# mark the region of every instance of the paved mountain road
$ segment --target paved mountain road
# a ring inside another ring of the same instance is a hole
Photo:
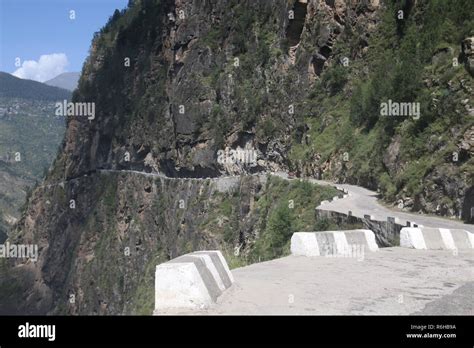
[[[364,188],[353,185],[343,184],[337,184],[337,186],[347,190],[349,194],[347,197],[324,204],[319,206],[320,209],[330,210],[347,214],[350,209],[354,216],[361,217],[365,215],[371,215],[377,220],[386,221],[387,217],[395,217],[399,219],[402,224],[406,224],[406,221],[410,221],[426,227],[457,229],[463,229],[474,233],[474,225],[464,223],[459,220],[454,220],[426,215],[411,213],[389,209],[378,202],[377,193]],[[335,185],[330,183],[315,180],[312,181],[321,185],[328,184]]]
[[[418,250],[395,247],[381,248],[378,252],[366,253],[363,259],[349,258],[289,256],[232,270],[235,281],[234,285],[218,299],[217,303],[207,310],[174,312],[174,314],[235,315],[392,315],[427,314],[438,313],[444,315],[457,314],[474,315],[474,297],[472,283],[474,279],[474,252],[462,250],[455,256],[452,251],[440,250]]]
[[[346,214],[351,210],[353,215],[362,218],[366,215],[371,215],[375,220],[386,221],[388,217],[394,217],[399,219],[401,224],[405,224],[408,221],[427,227],[455,229],[463,229],[474,233],[474,224],[466,224],[459,220],[450,219],[420,214],[412,213],[391,209],[382,205],[378,200],[377,193],[368,189],[359,186],[347,184],[337,184],[327,181],[312,179],[306,179],[310,182],[321,185],[326,185],[335,186],[347,190],[348,194],[346,197],[319,205],[317,208],[325,210],[335,211]],[[286,173],[277,173],[278,176],[283,178],[288,179]]]

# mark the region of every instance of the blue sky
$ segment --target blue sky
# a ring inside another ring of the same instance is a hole
[[[81,71],[83,63],[88,54],[90,43],[94,33],[102,27],[117,8],[122,9],[127,6],[128,0],[0,0],[0,71],[5,71],[11,73],[17,71],[16,76],[38,80],[47,80],[64,71]],[[75,20],[70,19],[70,10],[75,11]],[[21,67],[15,66],[16,57],[20,58]]]

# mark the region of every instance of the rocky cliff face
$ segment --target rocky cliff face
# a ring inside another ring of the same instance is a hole
[[[117,13],[95,38],[73,101],[95,103],[96,119],[70,117],[62,151],[42,186],[34,192],[11,240],[20,243],[39,243],[40,261],[3,266],[3,284],[17,278],[0,310],[34,313],[146,313],[149,308],[154,265],[196,248],[234,248],[257,241],[255,203],[263,186],[259,179],[242,177],[236,184],[239,200],[233,203],[229,217],[206,231],[207,221],[234,193],[219,193],[216,182],[158,179],[128,172],[162,172],[171,177],[217,177],[223,174],[240,174],[271,170],[297,171],[304,176],[323,177],[378,188],[391,201],[403,200],[403,208],[456,216],[472,199],[472,157],[469,130],[473,119],[461,118],[457,127],[435,116],[449,114],[452,107],[471,111],[469,95],[473,83],[462,66],[453,73],[446,64],[449,55],[432,64],[425,59],[427,77],[423,88],[415,84],[402,96],[429,103],[429,117],[416,121],[404,117],[398,122],[378,119],[378,110],[369,109],[391,94],[377,94],[386,79],[394,91],[406,90],[411,82],[405,79],[406,66],[387,69],[387,77],[377,64],[394,46],[409,52],[420,18],[430,18],[428,2],[403,1],[394,5],[373,1],[221,1],[214,0],[136,1],[123,13]],[[256,161],[218,161],[218,151],[228,149],[256,150]],[[406,21],[396,21],[397,10],[404,11]],[[432,142],[410,143],[426,136],[432,136]],[[459,145],[458,161],[452,162],[449,158]],[[453,54],[462,47],[453,43]],[[430,157],[444,163],[429,162]],[[14,299],[21,307],[10,305]]]
[[[75,99],[96,102],[98,118],[95,122],[74,119],[70,121],[64,151],[58,162],[67,178],[99,168],[112,168],[133,167],[150,171],[159,170],[173,176],[216,176],[226,172],[254,172],[265,168],[276,169],[288,167],[289,136],[302,112],[295,105],[306,97],[312,81],[332,62],[331,48],[347,26],[357,25],[366,29],[365,36],[375,29],[377,2],[348,6],[341,2],[312,1],[308,3],[235,1],[216,2],[210,1],[179,2],[165,1],[158,5],[152,2],[139,2],[124,15],[111,22],[95,40]],[[258,152],[258,162],[252,166],[224,166],[216,162],[216,152],[227,147],[255,148]],[[288,54],[290,46],[297,46],[296,61],[294,67]],[[353,52],[359,56],[365,45],[363,41]],[[131,163],[124,163],[123,158],[126,152],[131,153]],[[125,62],[126,58],[130,60],[130,67]]]
[[[207,180],[173,180],[128,173],[102,173],[70,181],[65,185],[59,185],[49,188],[38,188],[25,218],[21,235],[10,239],[10,243],[21,244],[34,243],[39,245],[40,258],[36,264],[28,263],[19,265],[6,273],[7,277],[21,279],[18,285],[24,297],[13,302],[8,296],[15,296],[19,294],[7,294],[0,309],[6,312],[33,313],[94,314],[150,314],[152,309],[154,269],[157,264],[191,251],[203,249],[220,249],[232,255],[234,245],[243,245],[253,237],[257,215],[249,209],[250,202],[262,192],[262,181],[257,177],[224,179],[214,182]],[[237,224],[225,222],[227,215],[219,210],[220,205],[232,196],[236,196],[232,213],[236,214]],[[220,227],[209,228],[217,216],[223,220]],[[69,203],[71,196],[76,198],[76,207],[71,209]],[[228,230],[221,225],[228,223],[234,230]]]

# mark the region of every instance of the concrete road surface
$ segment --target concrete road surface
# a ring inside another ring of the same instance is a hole
[[[237,269],[232,271],[236,281],[232,287],[219,298],[217,303],[210,309],[190,313],[182,312],[173,314],[233,314],[254,315],[265,314],[316,315],[406,315],[411,314],[474,315],[474,251],[459,251],[457,255],[451,251],[437,250],[418,250],[396,247],[392,247],[365,254],[362,260],[354,258],[309,257],[290,256]]]

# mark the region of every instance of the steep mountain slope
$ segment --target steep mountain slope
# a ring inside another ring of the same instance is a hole
[[[378,189],[392,203],[402,199],[400,207],[451,216],[464,212],[467,221],[473,198],[472,114],[469,37],[473,32],[472,1],[410,1],[382,2],[378,0],[355,2],[321,0],[299,1],[148,1],[132,1],[129,10],[115,13],[108,24],[95,37],[73,101],[95,103],[96,119],[70,117],[62,150],[46,180],[46,185],[35,190],[11,240],[18,243],[39,243],[41,253],[38,263],[3,264],[0,288],[9,284],[0,307],[1,311],[25,311],[31,313],[149,313],[153,265],[196,248],[238,249],[247,256],[282,249],[292,227],[289,211],[274,204],[255,205],[261,195],[273,196],[274,186],[267,187],[253,177],[241,177],[237,185],[235,202],[231,193],[221,197],[214,185],[199,181],[158,179],[124,172],[106,172],[102,170],[163,172],[172,177],[213,177],[270,170],[292,170],[308,176],[330,178]],[[419,114],[393,117],[381,116],[380,106],[389,100],[399,103],[420,103]],[[256,162],[218,161],[218,151],[227,148],[257,150]],[[227,231],[221,208],[230,206],[231,229]],[[316,189],[314,204],[329,192]],[[123,252],[127,247],[136,252],[128,255]],[[274,220],[269,216],[272,209],[276,211]],[[14,309],[9,303],[21,303]]]
[[[409,1],[384,5],[377,1],[348,6],[343,2],[312,1],[295,9],[293,21],[287,18],[293,4],[269,3],[259,5],[230,1],[218,6],[207,2],[192,5],[168,2],[156,6],[139,2],[123,16],[116,14],[93,44],[91,56],[84,70],[77,96],[81,100],[95,100],[100,113],[111,115],[87,127],[74,121],[74,135],[67,138],[76,144],[74,151],[91,154],[77,161],[75,155],[66,151],[60,160],[71,176],[103,166],[120,168],[123,164],[121,158],[126,151],[132,154],[132,165],[138,169],[161,170],[170,175],[193,176],[288,168],[313,176],[322,176],[380,189],[387,199],[402,200],[403,207],[441,215],[460,216],[467,191],[472,184],[472,104],[471,100],[472,78],[463,65],[468,53],[461,52],[461,45],[472,29],[471,2],[457,1],[448,6],[442,1],[413,3]],[[216,160],[215,152],[228,146],[257,149],[259,162],[250,166],[219,164]],[[387,101],[420,103],[421,117],[380,117],[380,104]],[[150,13],[163,20],[157,22],[149,19]],[[397,20],[398,11],[405,11],[404,19]],[[203,15],[185,17],[193,10]],[[460,60],[458,66],[452,67],[452,58]],[[138,33],[148,33],[139,41]]]
[[[62,88],[67,90],[72,91],[77,87],[78,81],[80,77],[80,73],[74,72],[66,72],[68,73],[63,73],[55,77],[54,78],[44,82],[44,84],[51,86]]]
[[[472,222],[474,167],[473,169],[474,121],[472,63],[473,3],[463,1],[400,1],[387,2],[376,31],[369,37],[360,34],[359,26],[347,31],[348,41],[335,43],[333,52],[336,59],[350,58],[349,66],[335,62],[315,84],[307,107],[304,125],[308,130],[303,137],[307,144],[293,146],[291,156],[303,172],[312,173],[317,170],[327,177],[334,177],[342,182],[355,183],[374,189],[379,189],[384,198],[395,203],[402,209],[459,218]],[[381,114],[383,104],[416,103],[420,113],[409,116],[385,116]],[[360,60],[352,47],[357,43],[363,46]]]
[[[0,97],[0,109],[4,110],[0,115],[0,231],[6,232],[9,226],[13,225],[20,217],[20,209],[24,204],[29,191],[35,184],[41,180],[56,156],[65,131],[65,121],[63,117],[55,117],[54,112],[54,104],[48,101]],[[0,242],[4,242],[1,237]]]

